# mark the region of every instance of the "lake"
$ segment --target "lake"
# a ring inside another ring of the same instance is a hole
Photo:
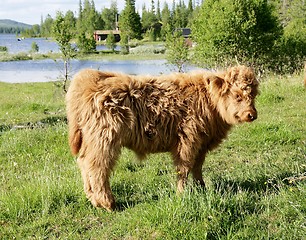
[[[39,51],[40,53],[59,52],[59,48],[57,43],[51,39],[45,38],[28,38],[22,39],[13,34],[0,34],[0,46],[6,46],[8,49],[9,53],[29,52],[31,50],[32,44],[34,41],[39,47]],[[107,48],[103,45],[98,45],[96,50],[103,50]]]
[[[63,62],[49,59],[45,60],[37,60],[4,62],[0,62],[0,81],[12,83],[35,82],[57,81],[62,75],[63,67]],[[171,72],[167,66],[165,60],[157,60],[135,61],[99,61],[77,60],[71,60],[71,68],[69,72],[73,75],[78,71],[85,68],[99,69],[100,70],[121,72],[129,74],[148,74],[155,75],[163,73],[167,73]]]
[[[56,61],[49,59],[45,60],[34,60],[22,61],[0,62],[0,81],[12,83],[37,82],[56,81],[62,76],[63,64],[60,60]],[[71,67],[70,71],[71,75],[84,68],[90,68],[108,71],[116,71],[131,74],[144,74],[157,75],[163,73],[170,73],[171,71],[165,60],[125,61],[87,60],[79,60],[73,59],[71,62]],[[31,49],[32,42],[36,42],[39,47],[39,53],[46,53],[51,51],[55,52],[59,51],[57,43],[45,38],[31,38],[18,40],[16,36],[11,34],[0,34],[0,46],[7,46],[9,53],[29,52]],[[99,46],[98,51],[106,47],[103,46]]]

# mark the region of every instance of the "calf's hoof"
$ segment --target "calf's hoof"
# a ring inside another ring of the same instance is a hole
[[[114,210],[115,210],[116,204],[114,199],[113,196],[106,196],[104,193],[103,195],[99,194],[98,196],[92,196],[90,200],[93,206],[99,208],[103,208],[110,212]]]

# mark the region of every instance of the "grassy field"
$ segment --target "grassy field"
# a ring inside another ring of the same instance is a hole
[[[63,96],[53,83],[15,84],[0,83],[1,92],[0,105],[0,239],[305,239],[306,229],[306,92],[302,85],[302,76],[276,77],[263,79],[261,85],[261,94],[258,98],[257,105],[259,117],[254,123],[235,127],[225,142],[215,151],[210,153],[205,164],[204,175],[207,185],[206,192],[190,185],[182,196],[177,196],[175,186],[175,172],[168,154],[150,155],[148,160],[142,163],[136,162],[132,152],[124,149],[111,181],[112,188],[120,210],[110,213],[100,209],[94,209],[86,199],[82,187],[81,177],[74,159],[69,153]]]

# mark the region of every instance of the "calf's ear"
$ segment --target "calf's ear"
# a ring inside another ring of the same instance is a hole
[[[224,79],[217,76],[211,76],[208,78],[208,82],[211,94],[212,93],[218,93],[222,95],[226,93],[229,87],[227,82]]]

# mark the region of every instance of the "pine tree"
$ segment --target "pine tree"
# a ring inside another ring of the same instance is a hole
[[[54,21],[52,17],[48,14],[46,18],[45,19],[45,20],[41,26],[41,34],[43,37],[47,37],[52,36],[52,26]]]
[[[156,17],[159,22],[161,19],[161,15],[160,4],[160,0],[158,0],[157,3]]]
[[[126,4],[125,7],[122,12],[119,21],[119,27],[122,32],[126,35],[127,35],[129,39],[134,39],[132,38],[140,39],[142,38],[141,33],[142,28],[141,21],[139,14],[135,12],[135,1],[133,0],[125,0]]]
[[[77,39],[77,45],[78,47],[80,52],[87,53],[94,52],[96,49],[96,43],[94,38],[93,37],[93,32],[96,30],[97,26],[97,21],[98,15],[96,11],[95,6],[93,1],[89,2],[89,0],[85,0],[83,6],[81,1],[80,0],[79,11],[79,17],[77,23],[77,33],[78,31]]]
[[[172,29],[173,28],[171,18],[171,13],[168,5],[165,1],[161,14],[161,20],[162,24],[161,33],[161,37],[164,41],[166,39],[167,31],[168,33],[168,28]]]
[[[110,34],[109,33],[106,39],[106,45],[113,53],[114,51],[116,46],[116,42],[115,37],[113,33]]]
[[[103,20],[105,25],[104,24],[104,29],[109,30],[115,30],[117,27],[117,19],[118,13],[117,2],[112,0],[110,8],[104,8],[102,11],[101,16]]]

